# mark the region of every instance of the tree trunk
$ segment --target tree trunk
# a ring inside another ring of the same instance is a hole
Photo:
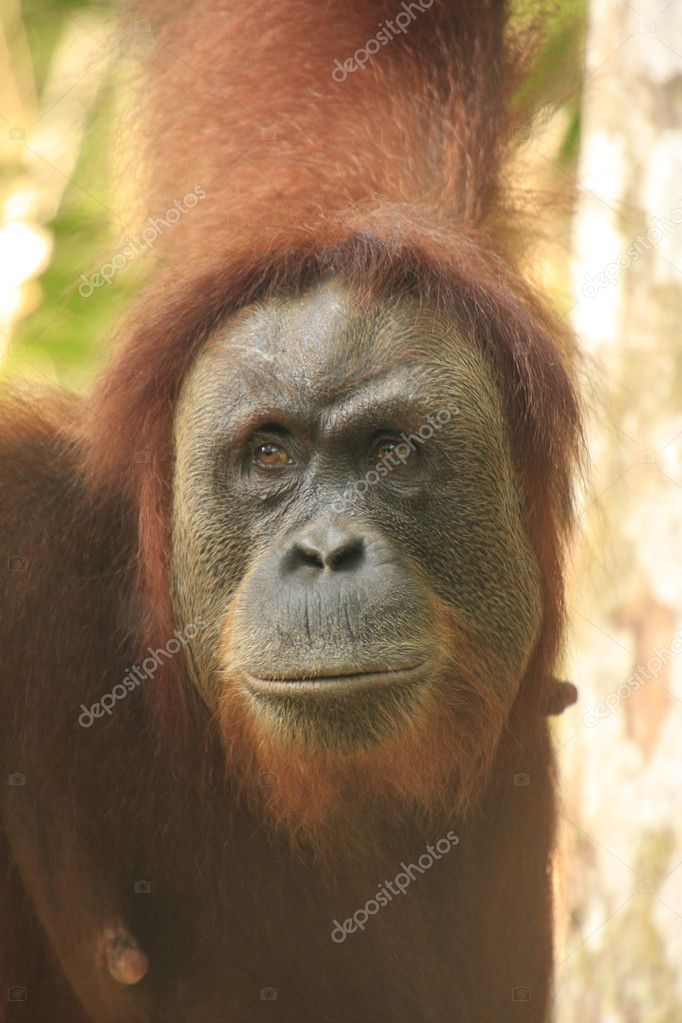
[[[617,0],[592,0],[588,37],[578,207],[575,229],[575,322],[585,351],[591,466],[590,487],[580,500],[580,524],[586,535],[578,552],[571,599],[574,629],[569,668],[582,693],[579,708],[566,714],[559,728],[564,796],[559,891],[556,1019],[562,1023],[680,1023],[682,1014],[682,343],[682,2],[638,0],[636,6]]]

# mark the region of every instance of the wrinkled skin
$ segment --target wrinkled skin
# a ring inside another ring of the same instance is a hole
[[[218,704],[226,684],[237,686],[250,713],[289,743],[349,751],[382,741],[417,716],[435,679],[450,667],[437,622],[436,604],[453,611],[471,640],[493,651],[505,670],[495,681],[498,700],[510,706],[541,620],[538,572],[527,538],[499,395],[479,348],[436,312],[410,299],[362,300],[345,285],[324,282],[301,297],[279,299],[245,309],[217,332],[199,357],[185,385],[177,413],[172,557],[177,616],[182,624],[205,623],[191,647],[194,678],[210,707]]]

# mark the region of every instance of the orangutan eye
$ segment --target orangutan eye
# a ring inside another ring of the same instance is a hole
[[[283,467],[294,462],[286,448],[279,444],[274,442],[266,442],[260,444],[254,449],[253,456],[253,461],[258,465],[269,469]]]
[[[395,449],[397,445],[397,441],[386,438],[375,444],[373,448],[373,454],[379,459],[389,456]]]
[[[370,459],[373,461],[383,461],[387,460],[392,466],[405,466],[406,457],[413,453],[401,437],[390,433],[386,433],[376,437],[372,443],[370,451]]]

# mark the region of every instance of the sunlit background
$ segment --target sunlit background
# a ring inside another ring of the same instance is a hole
[[[553,5],[546,45],[533,78],[516,99],[522,105],[548,104],[532,139],[522,145],[513,179],[540,196],[539,240],[528,266],[578,332],[583,355],[575,365],[584,389],[593,469],[578,499],[581,539],[574,550],[569,608],[573,627],[563,669],[579,686],[582,700],[556,723],[563,796],[557,870],[557,1023],[680,1023],[682,1019],[682,308],[682,1],[567,0]],[[125,217],[130,187],[119,158],[126,146],[125,119],[117,117],[126,88],[129,57],[150,29],[146,22],[128,22],[108,4],[4,0],[0,17],[0,356],[2,375],[85,388],[105,355],[121,315],[152,269],[154,256]],[[106,266],[108,281],[92,284]]]
[[[79,388],[85,387],[105,349],[102,343],[132,295],[137,292],[145,275],[133,260],[108,284],[84,299],[83,273],[89,276],[123,247],[128,231],[124,207],[125,182],[116,176],[117,152],[125,143],[115,114],[135,33],[145,33],[145,24],[122,25],[113,6],[91,3],[19,3],[7,0],[2,4],[0,44],[0,333],[5,372],[39,377]]]

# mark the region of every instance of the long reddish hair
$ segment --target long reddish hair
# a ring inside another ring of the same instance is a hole
[[[207,337],[230,313],[269,294],[302,289],[323,277],[337,275],[368,294],[411,291],[447,310],[486,352],[505,402],[530,535],[541,568],[545,607],[544,622],[520,700],[541,708],[560,639],[563,611],[562,549],[571,518],[571,483],[580,448],[580,414],[570,372],[571,338],[518,271],[518,226],[502,168],[518,127],[511,98],[533,55],[530,28],[509,30],[505,2],[489,0],[475,4],[441,0],[413,11],[409,29],[397,35],[372,60],[339,83],[331,76],[336,63],[355,53],[397,9],[387,0],[357,0],[321,7],[308,0],[224,4],[208,0],[198,18],[192,5],[146,2],[139,14],[150,20],[154,39],[142,63],[145,86],[139,118],[155,212],[200,183],[206,195],[158,240],[167,269],[146,293],[124,329],[124,340],[93,394],[82,430],[87,474],[97,488],[124,494],[135,520],[138,548],[138,584],[143,617],[140,644],[164,642],[173,630],[168,573],[173,412],[185,374]],[[181,735],[186,712],[180,679],[154,688],[163,713]]]

